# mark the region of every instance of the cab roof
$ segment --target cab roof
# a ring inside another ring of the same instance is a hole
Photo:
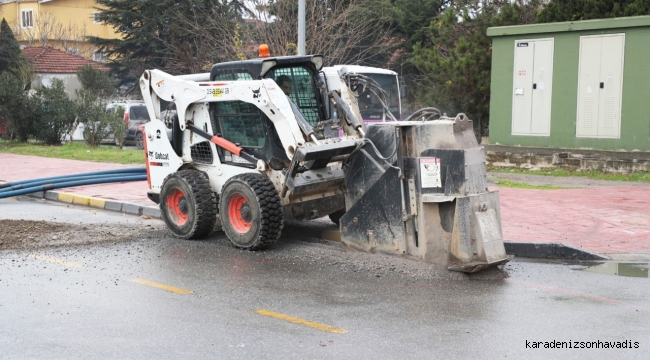
[[[263,78],[266,72],[273,68],[280,67],[284,67],[294,65],[302,65],[313,66],[317,72],[322,68],[323,60],[322,55],[305,55],[301,56],[289,56],[277,57],[259,58],[247,60],[227,62],[214,64],[211,69],[210,76],[212,80],[216,74],[224,73],[237,72],[245,70],[252,75],[255,79]]]

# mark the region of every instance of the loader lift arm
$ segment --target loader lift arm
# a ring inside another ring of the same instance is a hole
[[[140,86],[151,119],[160,119],[160,99],[176,103],[179,129],[183,132],[191,122],[193,114],[193,109],[197,104],[233,101],[242,101],[246,103],[253,104],[270,120],[277,133],[285,156],[291,159],[296,149],[312,139],[301,128],[289,100],[272,79],[241,81],[218,81],[196,82],[171,75],[159,70],[146,70],[140,80]]]

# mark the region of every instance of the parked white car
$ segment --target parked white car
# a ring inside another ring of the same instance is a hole
[[[149,114],[143,101],[139,100],[124,100],[122,101],[113,101],[107,105],[107,112],[116,111],[118,107],[124,108],[124,120],[127,124],[127,127],[125,131],[125,142],[131,142],[135,141],[139,148],[142,144],[142,140],[139,144],[136,138],[138,127],[150,121]],[[116,145],[117,143],[117,139],[115,139]]]

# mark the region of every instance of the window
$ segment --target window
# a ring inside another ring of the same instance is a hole
[[[222,73],[215,75],[213,81],[227,81],[248,80],[253,80],[252,76],[247,72],[245,71],[232,71],[234,72],[226,73]]]
[[[98,50],[94,52],[93,57],[94,61],[99,62],[105,62],[106,60],[106,56],[104,52]]]
[[[100,12],[93,12],[93,23],[96,24],[100,24],[101,22],[100,17],[99,19]]]
[[[377,82],[380,86],[388,95],[388,105],[391,112],[398,119],[400,115],[399,108],[399,102],[398,83],[397,76],[386,74],[363,73],[361,74],[369,77]],[[358,98],[360,112],[364,121],[371,120],[381,120],[384,116],[384,110],[379,99],[368,89],[362,92]]]
[[[253,147],[260,148],[265,145],[265,131],[263,123],[263,116],[257,107],[254,105],[240,101],[230,101],[228,102],[218,102],[210,104],[214,108],[213,125],[213,129],[219,128],[223,138],[224,138],[243,147]],[[214,120],[218,120],[219,126],[216,128]]]
[[[268,72],[264,77],[274,79],[278,84],[278,79],[282,76],[288,76],[291,80],[290,99],[296,104],[307,121],[307,122],[314,126],[319,120],[319,113],[316,90],[311,73],[304,67],[295,67],[279,68]]]
[[[28,9],[26,10],[22,10],[21,13],[21,27],[24,28],[32,28],[34,27],[33,16],[33,11],[32,9]]]
[[[150,119],[146,106],[131,106],[129,110],[129,119],[132,120],[144,120],[149,121]]]

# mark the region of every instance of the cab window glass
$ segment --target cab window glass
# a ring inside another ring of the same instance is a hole
[[[400,118],[399,107],[399,97],[397,77],[395,75],[381,74],[361,74],[371,78],[377,82],[380,86],[388,95],[388,106],[390,111],[396,118]],[[365,90],[358,96],[358,105],[362,116],[364,120],[376,120],[384,118],[384,109],[379,99],[369,90]]]
[[[216,74],[213,80],[214,81],[226,81],[249,80],[253,80],[252,76],[247,72],[243,71],[232,71],[234,72],[226,73],[222,73]]]
[[[316,90],[311,73],[306,68],[302,67],[296,67],[278,68],[268,72],[264,77],[273,79],[282,88],[285,93],[289,90],[289,98],[296,104],[307,121],[313,125],[317,123],[319,119],[319,115]],[[284,77],[288,77],[291,81],[290,89],[285,89],[279,81],[283,81]]]
[[[263,116],[257,107],[251,104],[240,101],[229,101],[227,102],[218,102],[210,104],[214,110],[213,114],[218,120],[220,126],[222,137],[243,147],[263,147],[265,143],[265,133],[263,123]]]

